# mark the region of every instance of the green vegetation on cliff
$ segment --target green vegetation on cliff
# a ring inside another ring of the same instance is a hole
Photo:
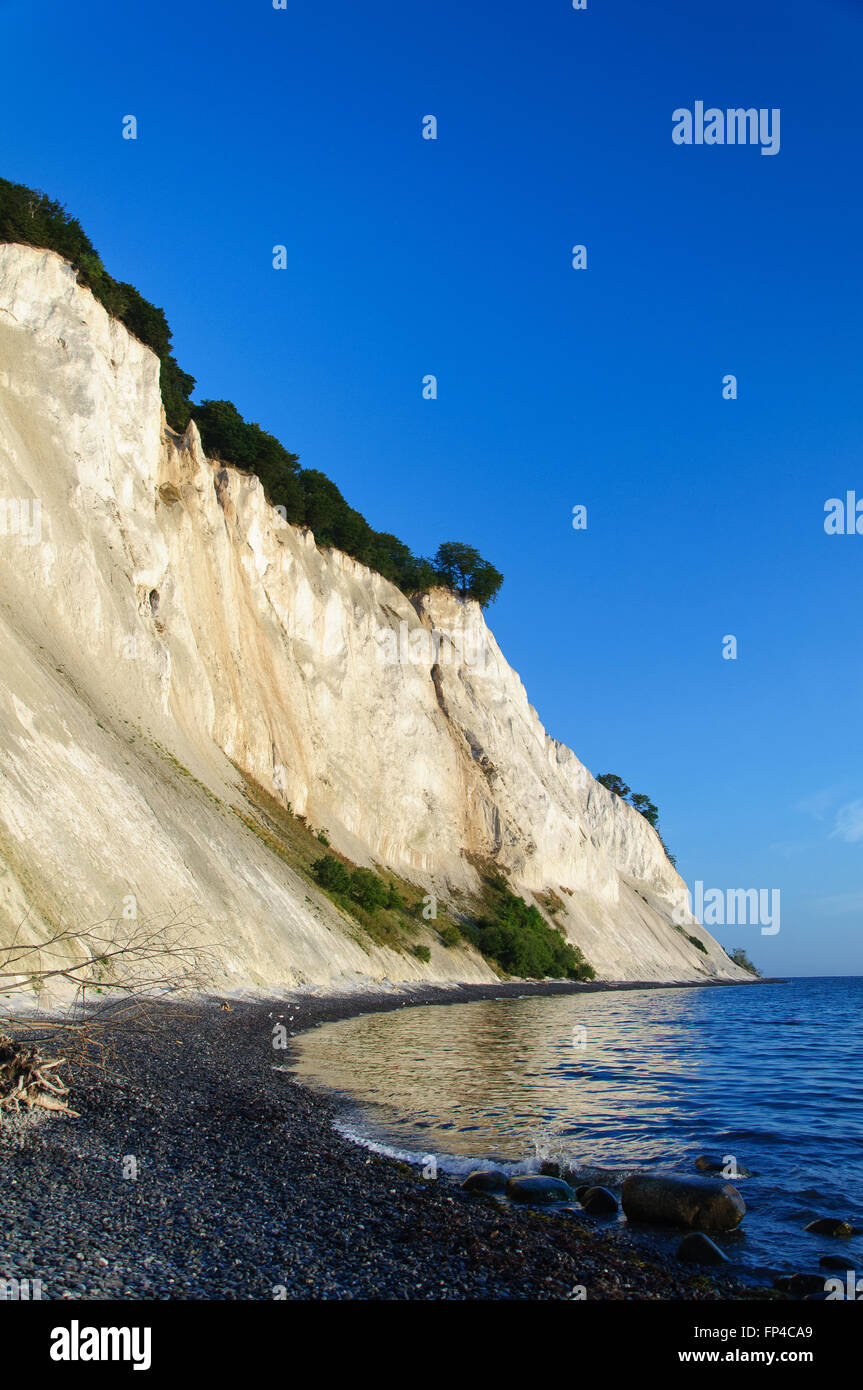
[[[147,301],[133,286],[110,276],[79,222],[45,194],[0,178],[0,241],[53,250],[71,263],[81,284],[87,286],[108,311],[159,357],[161,392],[168,424],[177,432],[184,432],[192,418],[197,422],[206,454],[260,477],[269,501],[281,510],[288,523],[310,527],[319,546],[337,548],[392,581],[408,595],[443,585],[486,606],[498,593],[504,577],[471,547],[454,541],[441,545],[434,560],[414,556],[407,545],[390,533],[375,531],[358,511],[348,505],[337,486],[320,471],[300,469],[299,458],[257,424],[245,420],[231,401],[205,400],[198,404],[191,399],[197,381],[179,367],[172,351],[172,334],[164,311]]]
[[[578,948],[569,944],[559,928],[549,926],[540,911],[512,893],[500,873],[490,873],[485,882],[489,912],[475,922],[462,927],[464,934],[483,954],[498,964],[506,973],[523,978],[553,978],[585,981],[595,979],[595,972]]]

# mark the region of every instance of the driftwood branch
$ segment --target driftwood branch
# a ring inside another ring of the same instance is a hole
[[[77,1112],[70,1110],[67,1100],[70,1088],[53,1072],[65,1064],[66,1058],[47,1059],[42,1057],[35,1045],[17,1042],[5,1035],[0,1035],[0,1108],[17,1111],[23,1106],[28,1110],[38,1108],[66,1113],[75,1116]]]
[[[27,917],[19,923],[9,944],[0,945],[0,995],[37,997],[64,981],[72,995],[59,1014],[49,1020],[10,1014],[0,1019],[9,1036],[0,1034],[0,1109],[39,1108],[75,1114],[67,1105],[68,1086],[55,1075],[60,1065],[95,1067],[104,1074],[113,1052],[112,1032],[133,1020],[137,1029],[148,1031],[155,1026],[155,1006],[167,998],[193,994],[206,986],[217,964],[217,954],[204,939],[201,924],[190,914],[178,911],[159,918],[110,918],[85,928],[63,922],[43,941],[28,929]],[[60,1034],[65,1057],[43,1058],[38,1049]]]

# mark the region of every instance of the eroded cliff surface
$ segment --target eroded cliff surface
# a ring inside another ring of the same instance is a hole
[[[58,255],[5,244],[0,249],[0,496],[5,505],[0,563],[0,932],[8,935],[27,912],[31,929],[46,932],[59,920],[94,922],[116,915],[129,896],[147,917],[188,909],[221,944],[220,982],[265,987],[349,983],[363,978],[488,980],[494,974],[472,949],[446,950],[429,931],[430,963],[365,939],[249,822],[246,777],[317,828],[356,863],[384,865],[446,901],[466,901],[478,882],[475,864],[494,859],[518,893],[560,903],[553,918],[605,979],[747,979],[701,927],[702,952],[670,920],[686,893],[648,822],[598,784],[571,751],[548,737],[477,607],[438,591],[413,604],[390,583],[339,552],[320,552],[311,534],[287,525],[267,502],[258,481],[205,458],[194,424],[182,440],[164,428],[157,358],[108,315]]]

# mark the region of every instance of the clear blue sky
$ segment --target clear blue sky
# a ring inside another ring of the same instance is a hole
[[[863,803],[861,603],[863,536],[826,537],[824,500],[863,487],[861,360],[861,74],[863,5],[842,0],[734,0],[710,7],[687,0],[590,0],[582,13],[565,0],[365,0],[289,0],[284,12],[265,0],[85,5],[0,0],[5,59],[0,101],[1,175],[49,191],[79,217],[112,272],[167,309],[180,363],[197,377],[199,396],[226,397],[334,480],[370,521],[429,554],[443,538],[470,540],[507,575],[490,622],[546,725],[596,772],[614,771],[659,803],[662,831],[688,883],[782,890],[782,931],[770,938],[749,927],[716,933],[771,973],[863,973]],[[770,158],[751,147],[678,147],[671,141],[672,111],[695,104],[781,108],[781,152]],[[572,270],[570,247],[587,244],[588,270]],[[439,376],[439,400],[421,399],[424,374]],[[438,116],[439,140],[421,140],[421,118]],[[738,375],[739,400],[722,401],[724,374]],[[721,659],[723,635],[738,636],[739,660]],[[575,503],[588,505],[587,532],[570,527]],[[139,119],[137,142],[120,138],[125,114]],[[288,246],[289,269],[272,270],[274,244]]]

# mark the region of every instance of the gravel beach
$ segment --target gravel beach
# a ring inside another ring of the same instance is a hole
[[[334,1104],[277,1070],[291,1053],[273,1051],[271,1030],[281,1014],[290,1033],[360,1012],[574,988],[518,985],[415,989],[333,996],[306,994],[268,1002],[155,1007],[145,1031],[129,1023],[115,1030],[115,1059],[108,1077],[87,1069],[75,1073],[72,1102],[80,1117],[4,1118],[0,1127],[3,1186],[0,1277],[39,1279],[45,1299],[265,1300],[288,1299],[568,1299],[580,1285],[589,1299],[634,1300],[753,1298],[753,1288],[690,1269],[651,1251],[649,1240],[596,1232],[582,1211],[552,1214],[500,1205],[493,1199],[467,1195],[447,1181],[424,1181],[419,1170],[359,1149],[332,1128]]]

